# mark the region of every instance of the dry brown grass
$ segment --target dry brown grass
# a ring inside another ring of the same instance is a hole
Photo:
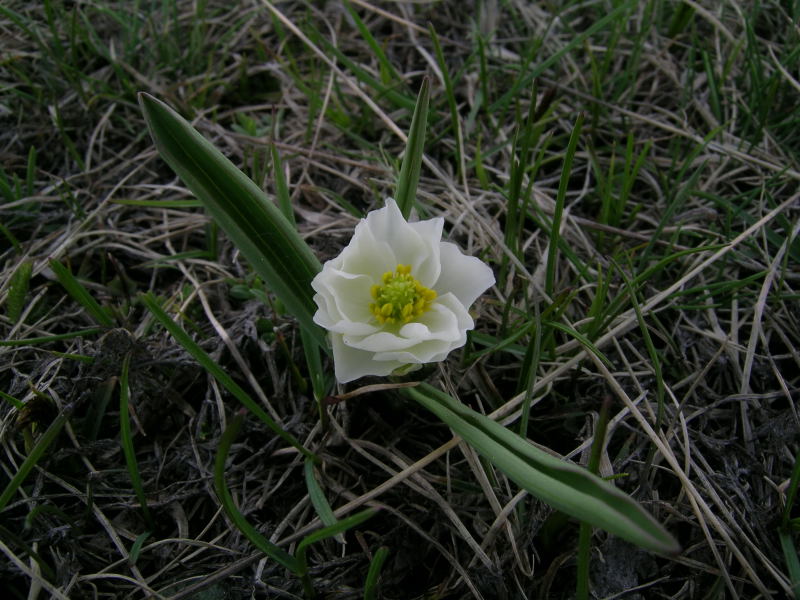
[[[411,112],[368,84],[323,44],[324,37],[380,83],[382,67],[340,2],[228,3],[177,2],[128,8],[53,2],[53,28],[34,4],[11,3],[16,16],[1,12],[0,158],[13,196],[0,203],[0,330],[0,391],[26,404],[3,401],[0,489],[6,487],[41,432],[57,414],[70,413],[66,426],[0,515],[0,580],[13,598],[227,598],[298,597],[302,587],[285,569],[263,557],[225,517],[213,488],[213,457],[236,402],[154,321],[136,297],[146,290],[172,302],[172,315],[281,425],[322,458],[318,478],[338,518],[365,506],[381,507],[379,515],[343,539],[317,544],[310,555],[315,586],[323,598],[360,598],[370,559],[381,545],[391,550],[379,587],[383,598],[564,598],[574,595],[577,527],[519,489],[427,413],[385,389],[357,395],[327,407],[329,423],[320,423],[315,403],[292,373],[306,374],[297,327],[290,317],[258,297],[264,286],[198,207],[156,205],[192,197],[155,153],[134,98],[143,89],[170,103],[271,194],[268,142],[276,140],[291,187],[299,230],[323,261],[347,244],[357,217],[391,194]],[[615,2],[351,3],[404,81],[385,80],[411,100],[424,74],[434,83],[433,110],[418,198],[429,214],[445,216],[449,238],[492,263],[501,279],[480,304],[477,332],[468,348],[422,374],[471,406],[517,429],[526,393],[532,398],[528,436],[531,442],[569,459],[586,462],[602,398],[613,400],[601,472],[647,507],[680,541],[684,552],[673,558],[654,556],[598,531],[593,538],[591,588],[597,598],[783,598],[791,586],[777,532],[798,450],[798,234],[797,35],[788,3],[631,2],[625,16],[571,47]],[[288,549],[320,525],[303,478],[303,461],[253,418],[234,444],[225,478],[243,513],[271,540]],[[533,99],[527,82],[507,105],[490,108],[518,79],[558,55],[538,79],[538,100],[556,90],[536,149],[529,210],[518,240],[507,237],[512,140]],[[124,356],[130,356],[135,453],[156,528],[146,529],[119,441],[118,380]],[[545,329],[536,377],[527,391],[519,379],[530,334],[474,359],[555,304],[559,324],[585,333],[612,365],[561,329]],[[579,111],[587,115],[568,190],[552,299],[545,293],[549,232],[566,144]],[[114,312],[115,328],[63,340],[25,343],[29,339],[82,331],[96,324],[54,279],[48,260],[66,263],[99,302]],[[436,27],[455,86],[460,136],[456,137],[427,25]],[[28,260],[33,273],[20,316],[11,319],[11,276]],[[624,162],[627,136],[643,162],[635,175]],[[670,33],[684,6],[695,9],[687,25]],[[485,34],[485,71],[481,64],[475,30]],[[33,146],[37,157],[26,186],[28,151]],[[617,220],[601,216],[605,205],[620,210]],[[618,271],[635,280],[635,299]]]

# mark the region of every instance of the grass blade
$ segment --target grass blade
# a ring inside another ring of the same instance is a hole
[[[531,326],[522,329],[533,329],[522,363],[522,367],[520,375],[520,385],[518,391],[524,391],[525,395],[522,404],[519,433],[522,438],[526,438],[530,415],[530,408],[532,400],[535,381],[541,356],[542,336],[542,321],[538,302],[534,302],[534,318]]]
[[[339,520],[334,524],[319,530],[307,536],[301,540],[297,547],[296,556],[300,569],[300,573],[307,572],[307,565],[306,556],[307,548],[313,543],[341,534],[352,528],[356,527],[376,514],[378,510],[372,509],[367,509],[344,519]]]
[[[553,297],[555,277],[555,269],[560,237],[561,220],[574,157],[584,118],[584,114],[580,113],[577,119],[569,140],[564,161],[556,199],[549,242],[546,267],[546,275],[545,290],[548,296]]]
[[[16,324],[20,318],[24,307],[25,298],[29,288],[29,284],[32,273],[32,261],[25,260],[21,262],[13,274],[10,281],[6,303],[6,313],[8,318],[11,322]]]
[[[31,146],[29,150],[27,163],[25,183],[25,192],[26,196],[33,196],[34,182],[36,171],[36,157],[37,155],[35,146]]]
[[[363,522],[373,516],[378,511],[370,509],[368,509],[339,521],[332,525],[317,531],[307,536],[298,544],[295,556],[298,566],[298,570],[297,574],[301,578],[306,598],[313,599],[316,595],[309,574],[306,553],[307,555],[307,549],[312,543],[339,535]]]
[[[791,533],[787,531],[779,531],[779,538],[784,556],[786,561],[790,579],[790,584],[795,600],[800,600],[800,556],[792,538]]]
[[[241,412],[233,417],[220,439],[214,467],[214,482],[216,492],[228,516],[238,529],[260,550],[266,555],[294,573],[299,574],[298,561],[289,554],[268,540],[250,524],[236,506],[225,481],[225,464],[230,448],[240,429],[244,418]]]
[[[292,207],[288,184],[283,170],[279,152],[274,142],[270,147],[273,175],[275,180],[276,196],[280,210],[284,216],[292,225],[296,225]]]
[[[50,260],[49,265],[64,288],[89,314],[98,324],[107,327],[112,327],[115,325],[114,321],[108,313],[94,298],[80,281],[73,275],[69,269],[56,260]]]
[[[795,456],[794,466],[786,493],[786,499],[782,515],[779,531],[779,539],[787,566],[792,591],[795,599],[800,600],[800,558],[792,536],[790,519],[800,481],[800,451]]]
[[[0,399],[4,400],[10,403],[19,411],[24,407],[25,403],[12,396],[1,390],[0,391]]]
[[[313,315],[316,309],[312,296],[311,280],[321,268],[320,263],[289,221],[257,186],[179,115],[164,103],[145,93],[139,93],[139,101],[159,153],[203,204],[210,214],[231,239],[275,294],[321,347],[327,348],[327,339],[322,329],[313,322]]]
[[[413,110],[415,105],[413,98],[405,95],[393,87],[386,86],[380,81],[373,77],[355,61],[352,60],[338,48],[327,40],[323,35],[313,40],[321,45],[325,52],[329,53],[335,57],[337,61],[344,65],[361,82],[375,90],[375,96],[385,99],[396,107],[408,110]]]
[[[541,75],[564,56],[572,53],[575,48],[582,47],[586,40],[609,25],[619,18],[636,3],[632,0],[620,3],[606,15],[595,22],[585,30],[576,35],[565,45],[542,61],[536,63],[535,67],[525,71],[524,75],[520,76],[506,93],[491,106],[489,112],[493,114],[501,114],[512,100],[520,96],[520,90],[528,87],[532,81]]]
[[[304,474],[310,500],[317,514],[324,525],[331,526],[337,523],[337,520],[330,505],[314,475],[314,461],[306,460],[304,466]]]
[[[328,378],[326,378],[326,372],[323,367],[319,349],[316,345],[307,340],[308,334],[304,329],[301,329],[301,338],[308,372],[311,383],[314,399],[316,403],[320,419],[324,426],[327,421],[327,415],[323,401],[327,394],[328,386]]]
[[[374,54],[379,63],[382,76],[383,83],[394,82],[401,85],[404,80],[394,67],[381,46],[374,37],[367,26],[362,20],[358,14],[347,0],[345,0],[344,5],[360,34],[371,50]]]
[[[389,548],[385,546],[381,546],[376,552],[371,562],[364,586],[364,600],[376,600],[378,591],[377,587],[382,568],[389,554]]]
[[[563,332],[577,340],[589,351],[596,355],[605,364],[610,367],[612,366],[611,361],[585,336],[572,328],[557,321],[543,320],[542,325],[553,329],[557,329]]]
[[[789,524],[789,521],[800,481],[800,450],[795,457],[794,465],[787,492],[786,502],[784,508],[781,521],[781,528],[788,528]]]
[[[581,521],[577,554],[577,577],[576,596],[577,600],[589,600],[589,582],[590,548],[592,529],[591,525]],[[602,403],[594,433],[589,462],[587,469],[594,474],[598,474],[602,452],[604,446],[608,422],[608,414],[611,401],[608,395]]]
[[[464,148],[462,130],[460,124],[458,110],[453,85],[437,33],[433,25],[429,23],[429,33],[434,46],[434,49],[437,62],[441,71],[451,117],[451,125],[455,139],[455,152],[456,150],[455,162],[459,171],[459,176],[463,175],[461,172],[463,162]]]
[[[119,383],[120,383],[120,439],[127,467],[135,494],[141,506],[143,515],[149,529],[154,531],[155,525],[149,510],[140,475],[131,433],[129,410],[129,387],[128,383],[131,354],[127,353],[123,361]]]
[[[105,330],[96,327],[83,330],[60,334],[15,340],[0,340],[0,347],[7,346],[20,346],[41,344],[55,341],[71,339],[78,337],[90,337]]]
[[[18,471],[7,485],[0,497],[0,511],[2,511],[11,499],[30,472],[36,465],[48,447],[56,438],[67,421],[73,410],[73,405],[69,405],[58,415],[44,432],[36,443],[31,449],[28,455],[21,465]]]
[[[135,565],[140,555],[143,546],[145,541],[149,538],[152,532],[148,531],[141,534],[135,539],[134,543],[131,547],[129,555],[129,562],[131,565]]]
[[[672,536],[630,497],[585,469],[566,461],[559,460],[533,446],[495,421],[474,411],[442,392],[426,384],[401,390],[408,396],[435,414],[457,434],[520,486],[562,512],[598,527],[649,550],[672,555],[679,551],[679,546]]]
[[[249,410],[282,439],[294,447],[305,456],[315,461],[318,460],[315,455],[308,450],[269,416],[207,353],[194,342],[191,338],[163,309],[152,294],[150,293],[141,296],[142,301],[156,318],[170,333],[201,365],[208,372]]]

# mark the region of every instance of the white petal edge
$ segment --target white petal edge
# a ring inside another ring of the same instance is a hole
[[[478,258],[463,254],[455,244],[448,242],[440,242],[440,249],[441,273],[433,289],[440,295],[449,292],[454,294],[465,308],[469,308],[479,296],[495,283],[495,278],[491,268]]]
[[[392,248],[386,241],[376,237],[365,218],[356,227],[353,237],[348,245],[339,256],[328,263],[333,267],[350,273],[368,275],[375,284],[386,271],[393,271],[399,262]]]
[[[390,374],[395,370],[406,365],[405,362],[393,360],[376,360],[374,353],[362,351],[348,346],[343,342],[342,334],[330,333],[334,358],[334,367],[336,379],[340,383],[346,383],[368,375],[385,376]]]
[[[392,198],[387,198],[385,208],[370,212],[365,221],[375,239],[385,242],[392,250],[398,264],[411,265],[413,276],[428,288],[438,278],[440,269],[439,248],[443,226],[443,218],[438,218],[412,223],[407,222]],[[389,270],[394,270],[395,264]]]
[[[358,274],[352,274],[330,267],[319,273],[312,283],[312,287],[320,294],[324,296],[329,306],[329,313],[335,312],[343,319],[356,322],[367,322],[373,317],[369,309],[370,291],[373,281],[369,276]]]
[[[345,335],[344,342],[351,347],[368,352],[379,353],[408,350],[421,343],[436,340],[448,343],[453,343],[461,339],[463,335],[461,330],[465,324],[472,327],[473,323],[465,309],[461,306],[453,295],[448,294],[442,303],[439,298],[423,316],[417,322],[405,325],[397,332],[382,330],[370,335]]]

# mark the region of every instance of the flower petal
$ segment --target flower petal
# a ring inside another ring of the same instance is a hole
[[[425,327],[430,333],[426,336],[420,336],[417,343],[404,348],[375,353],[376,359],[383,360],[395,360],[408,363],[422,363],[442,361],[451,351],[464,345],[466,341],[466,331],[474,328],[474,323],[466,309],[452,293],[447,293],[437,299],[431,309],[420,317],[416,323],[410,323],[402,328],[401,332],[411,325],[417,325],[408,332],[421,333],[419,326]]]
[[[369,322],[352,321],[345,319],[340,316],[331,316],[328,306],[330,305],[326,297],[320,294],[315,294],[314,299],[319,308],[313,317],[314,322],[327,330],[341,334],[363,336],[375,333],[378,329],[373,323]]]
[[[445,293],[437,298],[430,311],[420,316],[419,322],[425,324],[431,329],[438,332],[436,337],[440,339],[458,340],[465,335],[463,331],[474,329],[474,322],[466,308],[453,293]],[[460,332],[456,337],[455,332]],[[450,334],[444,334],[447,330]]]
[[[369,276],[348,273],[335,268],[327,264],[312,282],[312,288],[324,297],[328,313],[333,318],[339,320],[343,319],[355,322],[369,322],[372,316],[369,309],[370,291],[373,282]]]
[[[350,273],[367,275],[375,283],[379,281],[383,273],[394,270],[398,264],[398,260],[392,248],[386,241],[376,237],[366,220],[361,220],[357,226],[351,241],[338,257],[330,261],[334,267]]]
[[[476,258],[466,256],[453,244],[441,241],[443,218],[407,223],[394,201],[389,197],[384,208],[372,212],[357,225],[352,240],[339,256],[327,262],[312,282],[318,308],[313,321],[329,330],[333,348],[336,377],[339,382],[345,383],[366,375],[384,375],[413,369],[414,365],[443,360],[449,352],[465,344],[467,331],[475,326],[467,309],[483,291],[495,282],[491,269]],[[398,265],[409,265],[412,275],[420,284],[438,292],[427,311],[405,325],[379,324],[370,308],[373,286],[380,285],[384,273],[396,271]]]
[[[372,353],[389,350],[395,350],[404,349],[412,346],[421,340],[414,338],[405,338],[393,332],[385,330],[380,330],[376,332],[368,335],[346,335],[344,340],[346,344],[354,348]]]
[[[441,273],[433,288],[439,295],[452,292],[465,308],[469,308],[479,296],[495,283],[495,278],[490,267],[476,257],[464,255],[456,245],[448,242],[440,242]]]
[[[412,274],[426,287],[431,286],[438,278],[440,269],[439,246],[444,219],[438,218],[412,223],[408,223],[403,217],[394,200],[387,197],[385,208],[370,212],[364,221],[375,239],[383,241],[391,248],[397,262],[389,270],[393,270],[397,264],[410,265]]]
[[[451,344],[464,345],[466,338],[464,329],[473,327],[473,321],[465,309],[452,294],[447,294],[441,298],[438,298],[427,312],[422,315],[414,322],[403,325],[398,331],[384,329],[369,335],[345,335],[344,341],[351,347],[370,352],[381,353],[405,350],[412,352],[414,347],[421,343],[434,340]]]
[[[422,259],[418,259],[403,264],[412,264],[412,274],[426,287],[432,288],[439,277],[441,272],[441,264],[439,252],[444,221],[441,217],[417,222],[409,223],[410,227],[417,233],[425,249]]]
[[[362,351],[351,347],[344,343],[342,334],[330,333],[334,357],[334,368],[337,381],[341,383],[345,383],[367,375],[387,376],[395,370],[402,367],[407,363],[394,360],[376,360],[374,353]]]
[[[440,340],[431,340],[417,344],[405,351],[387,352],[375,353],[376,360],[395,361],[404,364],[420,364],[441,361],[448,355],[453,348],[450,343]]]

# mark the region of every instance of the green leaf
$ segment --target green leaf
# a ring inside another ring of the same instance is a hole
[[[430,88],[429,80],[425,78],[420,89],[414,111],[410,130],[398,180],[395,197],[398,206],[403,216],[407,219],[415,202],[416,191],[420,175],[427,123]]]
[[[104,328],[91,328],[62,334],[15,340],[0,340],[0,347],[7,346],[15,346],[34,345],[79,337],[88,337],[104,331]]]
[[[334,524],[310,534],[301,540],[295,553],[300,569],[300,576],[307,572],[306,550],[313,543],[332,537],[345,532],[350,529],[359,525],[376,514],[378,510],[372,509],[365,510],[338,521]]]
[[[316,309],[310,284],[312,279],[321,269],[320,263],[289,221],[258,187],[185,120],[164,103],[145,93],[139,93],[139,101],[159,153],[203,204],[211,215],[279,299],[309,333],[312,339],[323,348],[328,348],[325,332],[312,321]]]
[[[371,88],[375,91],[374,97],[383,98],[392,103],[395,107],[410,110],[414,109],[414,102],[413,97],[409,97],[397,91],[396,87],[390,87],[385,85],[380,81],[376,79],[366,70],[359,66],[358,62],[352,60],[338,48],[332,44],[323,36],[320,36],[314,40],[321,45],[323,51],[333,56],[350,71],[351,71],[358,80]]]
[[[557,329],[571,336],[576,339],[588,350],[594,354],[608,366],[612,366],[611,361],[584,335],[572,328],[559,322],[550,320],[543,320],[541,324],[552,328]]]
[[[680,548],[675,539],[634,500],[608,483],[584,469],[567,461],[560,460],[540,450],[493,420],[472,410],[444,393],[426,384],[403,389],[403,393],[435,414],[457,434],[520,486],[562,512],[598,527],[649,550],[669,554],[677,553]]]
[[[292,207],[289,189],[282,166],[279,151],[273,142],[270,146],[273,175],[275,179],[276,196],[280,210],[289,223],[295,226],[294,213]]]
[[[385,546],[381,546],[375,553],[371,562],[365,582],[364,587],[364,600],[376,600],[378,597],[378,582],[383,565],[389,553],[389,548]]]
[[[461,179],[464,150],[464,144],[463,135],[459,119],[459,113],[452,80],[448,69],[437,33],[432,23],[428,23],[428,28],[429,34],[434,46],[435,55],[442,77],[445,89],[445,93],[450,111],[451,126],[455,139],[455,161],[457,166],[459,179]]]
[[[542,60],[537,60],[534,67],[526,70],[520,75],[499,100],[495,101],[489,108],[490,114],[501,114],[509,104],[520,96],[521,90],[528,87],[532,81],[536,79],[565,56],[569,56],[576,48],[582,47],[589,38],[619,19],[636,4],[636,0],[628,0],[618,4],[615,8],[590,25],[584,30],[571,38],[565,45]]]
[[[311,380],[313,393],[322,422],[325,422],[326,415],[323,401],[326,395],[327,385],[325,375],[320,355],[319,349],[316,345],[308,343],[307,338],[308,334],[305,330],[301,330],[301,338],[310,380]]]
[[[0,232],[9,242],[14,248],[17,253],[22,254],[22,247],[20,243],[10,230],[2,223],[0,223]],[[3,186],[2,173],[0,173],[0,193],[4,192],[3,191]]]
[[[12,478],[0,496],[0,511],[2,511],[44,454],[49,445],[54,441],[66,423],[75,406],[71,404],[66,407],[52,422],[39,439],[30,451],[17,472]]]
[[[310,500],[317,514],[324,525],[329,526],[336,524],[337,520],[321,488],[314,475],[314,462],[307,458],[304,465],[304,474]]]
[[[154,316],[170,333],[200,364],[211,375],[249,410],[274,432],[286,442],[294,447],[305,456],[314,461],[318,460],[316,456],[302,445],[296,438],[286,431],[276,422],[228,375],[163,309],[151,293],[141,295],[141,300]]]
[[[9,286],[6,304],[7,308],[6,310],[8,319],[13,323],[17,323],[23,311],[25,299],[29,288],[29,284],[32,273],[32,261],[26,260],[19,264],[12,276]]]
[[[155,524],[150,513],[139,470],[134,447],[130,424],[129,407],[130,392],[128,383],[131,354],[130,351],[124,358],[119,381],[120,387],[120,440],[133,489],[141,507],[144,518],[150,530],[155,529]]]
[[[91,395],[91,399],[88,404],[83,426],[83,431],[86,438],[92,441],[96,441],[99,432],[108,407],[117,384],[117,378],[109,378],[97,384]]]
[[[142,548],[145,541],[152,535],[152,531],[147,531],[137,536],[134,542],[129,553],[129,564],[135,565],[138,560]]]
[[[10,403],[19,411],[24,407],[25,403],[18,399],[0,390],[0,399],[4,400]]]
[[[214,467],[214,483],[217,494],[228,516],[235,525],[259,550],[286,568],[296,574],[300,573],[298,561],[282,549],[267,539],[257,530],[249,522],[236,506],[225,481],[225,464],[230,448],[240,429],[243,421],[243,414],[239,413],[229,423],[220,440]]]
[[[370,509],[368,509],[341,520],[330,526],[326,527],[311,534],[302,539],[298,545],[295,554],[295,558],[297,561],[298,569],[297,573],[301,580],[306,598],[312,599],[317,598],[310,577],[306,555],[308,546],[313,543],[332,537],[339,535],[363,522],[373,516],[378,511]]]
[[[362,20],[358,14],[347,0],[345,0],[344,5],[356,27],[380,65],[381,74],[386,76],[381,78],[383,83],[393,82],[399,86],[404,82],[404,78],[400,75],[387,57],[382,47],[371,33],[369,28]],[[376,91],[381,94],[385,91],[376,86]],[[409,97],[409,102],[413,101]],[[401,94],[398,95],[404,98]]]
[[[560,237],[560,231],[564,205],[572,169],[572,164],[584,119],[584,114],[580,112],[570,136],[562,168],[550,233],[546,266],[545,292],[548,296],[553,297],[554,289],[556,262]]]
[[[789,573],[790,583],[795,600],[800,600],[800,556],[798,556],[798,551],[792,539],[790,532],[781,530],[779,533],[779,538]]]
[[[668,38],[673,39],[685,31],[693,19],[695,13],[695,9],[685,2],[680,2],[674,10],[672,19],[667,34]]]
[[[796,455],[791,477],[786,493],[786,498],[778,533],[781,546],[787,566],[792,592],[795,599],[800,600],[800,557],[792,537],[791,528],[791,513],[794,506],[796,494],[800,483],[800,451]]]
[[[94,298],[80,281],[73,275],[69,269],[56,260],[50,259],[49,265],[64,288],[89,314],[98,324],[107,327],[113,327],[115,323],[109,314]]]
[[[794,505],[795,499],[800,483],[800,450],[796,454],[790,482],[786,492],[786,500],[783,511],[781,522],[781,528],[786,529],[788,528],[792,510]]]

